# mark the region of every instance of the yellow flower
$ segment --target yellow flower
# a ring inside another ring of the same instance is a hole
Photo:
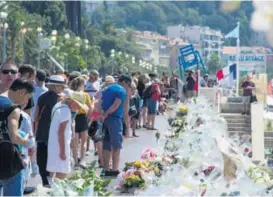
[[[137,168],[141,168],[141,163],[142,165],[141,161],[135,161],[133,165],[133,166]]]
[[[181,105],[178,109],[179,112],[183,113],[188,111],[188,107],[184,105],[182,107]]]

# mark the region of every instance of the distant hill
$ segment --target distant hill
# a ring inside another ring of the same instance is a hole
[[[247,46],[249,45],[249,39],[251,35],[251,30],[250,26],[251,14],[253,10],[252,2],[250,1],[242,2],[239,8],[235,11],[231,13],[224,13],[220,11],[221,1],[195,1],[171,2],[165,1],[151,2],[139,1],[137,2],[117,2],[114,8],[111,5],[111,9],[107,6],[107,2],[104,2],[101,7],[94,11],[91,17],[92,23],[100,23],[107,18],[113,22],[115,26],[124,28],[128,27],[143,30],[155,31],[165,35],[166,31],[166,26],[178,24],[187,25],[196,25],[207,26],[214,29],[219,29],[225,34],[235,28],[238,21],[240,21],[241,25],[240,33],[241,39],[241,44]],[[235,40],[234,43],[225,43],[228,44],[235,44]]]

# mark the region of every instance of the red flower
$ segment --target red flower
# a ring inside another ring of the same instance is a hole
[[[142,173],[138,170],[137,169],[134,173],[134,175],[140,176],[141,174]]]
[[[244,151],[245,153],[249,152],[249,148],[245,147]]]

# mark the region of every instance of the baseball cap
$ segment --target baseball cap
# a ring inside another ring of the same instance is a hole
[[[132,80],[130,76],[128,75],[121,75],[119,78],[119,82],[123,82],[124,81],[130,88],[131,86]]]

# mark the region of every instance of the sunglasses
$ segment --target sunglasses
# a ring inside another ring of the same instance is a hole
[[[2,72],[1,70],[2,74],[6,75],[9,74],[13,74],[14,75],[18,73],[18,71],[14,70],[2,70]]]

